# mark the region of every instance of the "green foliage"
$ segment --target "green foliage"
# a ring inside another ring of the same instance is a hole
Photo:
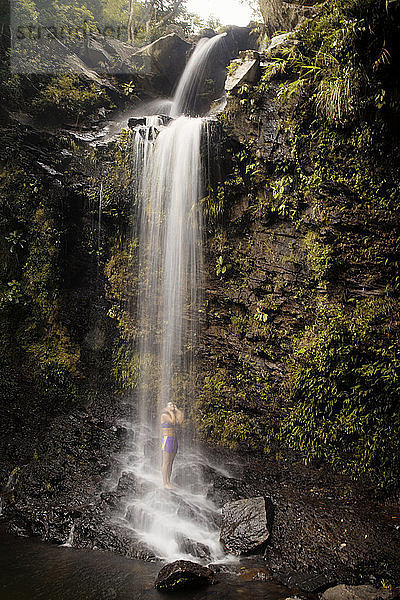
[[[42,90],[33,103],[38,115],[45,115],[50,119],[74,119],[76,123],[83,117],[91,114],[98,108],[105,105],[109,107],[111,102],[103,89],[98,89],[93,83],[89,84],[83,82],[78,75],[70,74],[54,77]]]
[[[137,46],[142,46],[165,34],[174,31],[184,36],[194,32],[205,26],[221,27],[217,20],[209,25],[194,14],[189,13],[186,9],[186,0],[86,0],[85,4],[76,0],[70,0],[66,3],[59,0],[54,0],[44,3],[40,0],[17,0],[13,6],[16,22],[25,26],[43,24],[50,27],[50,31],[56,29],[59,33],[62,27],[90,31],[96,33],[103,33],[108,30],[113,33],[118,32],[118,37]]]
[[[227,269],[229,269],[231,265],[228,263],[224,263],[224,259],[222,255],[221,255],[217,258],[216,267],[216,274],[218,277],[222,277],[227,271]]]
[[[115,381],[119,389],[123,391],[134,388],[138,380],[139,364],[138,354],[134,351],[133,346],[128,347],[125,343],[122,345],[117,345],[114,350],[113,357],[113,373]]]
[[[268,320],[268,314],[262,311],[260,307],[261,306],[257,306],[257,309],[255,314],[254,317],[255,320],[260,322],[262,323],[266,323]]]
[[[7,284],[3,288],[0,298],[0,310],[10,304],[19,304],[23,298],[23,293],[21,287],[21,283],[15,280],[7,282]]]
[[[240,338],[242,338],[246,333],[248,326],[248,319],[241,315],[235,314],[231,316],[231,323],[232,329],[236,335]]]
[[[126,96],[131,96],[135,90],[135,83],[132,81],[130,81],[130,82],[122,84],[122,88]]]
[[[331,3],[321,18],[314,23],[308,22],[302,27],[296,36],[300,44],[283,52],[284,57],[277,58],[274,73],[274,64],[270,67],[267,78],[278,73],[294,74],[296,78],[283,83],[279,93],[282,104],[288,104],[299,99],[306,92],[322,117],[326,118],[331,123],[343,123],[354,114],[356,100],[363,78],[355,63],[354,45],[356,36],[360,34],[365,25],[356,19],[343,14],[343,8]]]
[[[303,451],[306,461],[313,459],[324,459],[330,462],[339,470],[345,471],[355,477],[368,476],[379,486],[394,486],[400,475],[399,464],[395,458],[400,450],[400,413],[398,400],[400,391],[400,347],[398,342],[399,308],[398,302],[385,299],[358,300],[353,309],[347,309],[337,304],[321,302],[319,313],[315,323],[296,342],[290,366],[290,378],[288,382],[287,391],[291,408],[289,414],[283,423],[282,434],[284,441],[293,447]]]
[[[398,105],[397,95],[387,95],[388,90],[382,89],[382,80],[391,76],[398,81],[398,76],[392,66],[392,55],[388,39],[396,35],[397,23],[396,8],[387,10],[382,0],[349,0],[345,2],[332,0],[325,4],[318,19],[306,20],[296,33],[297,44],[283,49],[278,57],[272,59],[257,90],[261,94],[267,88],[270,80],[285,75],[285,80],[281,83],[279,95],[282,106],[295,108],[299,103],[307,102],[318,117],[324,119],[330,124],[340,126],[353,122],[361,116],[369,106],[373,105],[380,110],[390,104],[393,108]]]
[[[36,22],[39,13],[38,12],[36,4],[33,0],[16,0],[13,4],[13,11],[15,16],[17,16],[20,23],[28,24]]]
[[[306,235],[304,239],[304,243],[307,251],[307,259],[309,262],[317,282],[324,287],[333,275],[335,268],[337,268],[337,264],[334,260],[332,253],[332,248],[325,240],[325,243],[319,240],[316,232],[310,230]]]
[[[271,188],[273,204],[270,206],[271,213],[275,213],[281,218],[289,218],[294,220],[298,216],[299,202],[298,196],[295,191],[295,180],[293,175],[285,174],[285,175],[270,182]]]
[[[255,383],[250,381],[246,374],[239,371],[233,374],[223,369],[217,369],[216,373],[205,377],[197,407],[201,432],[206,438],[215,443],[234,449],[239,447],[256,448],[261,443],[262,433],[257,417],[251,414],[251,403],[250,396]]]

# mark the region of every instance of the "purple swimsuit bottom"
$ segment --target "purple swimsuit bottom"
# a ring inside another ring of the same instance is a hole
[[[169,453],[176,454],[178,449],[178,441],[176,437],[175,436],[171,436],[163,435],[162,440],[161,449],[166,452]],[[167,423],[163,423],[161,427],[169,428],[172,426],[171,425]]]

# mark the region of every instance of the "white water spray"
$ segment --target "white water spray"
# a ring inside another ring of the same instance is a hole
[[[140,371],[136,397],[137,416],[132,428],[132,447],[127,454],[123,470],[134,474],[137,488],[123,514],[123,522],[134,531],[137,537],[158,556],[170,560],[183,558],[213,561],[222,559],[224,555],[219,543],[219,511],[207,497],[207,490],[202,477],[202,471],[205,461],[196,447],[194,430],[190,423],[192,409],[196,396],[196,352],[199,340],[199,319],[202,303],[202,216],[200,204],[202,181],[201,148],[202,138],[207,132],[202,119],[179,116],[193,102],[211,52],[222,36],[201,43],[189,62],[174,100],[172,114],[180,117],[165,127],[160,117],[147,117],[146,124],[135,127],[133,137],[133,158],[138,215],[139,266],[138,287],[138,322],[137,345]],[[186,423],[179,439],[179,449],[173,472],[174,491],[162,488],[160,413],[170,400],[185,410]]]
[[[68,537],[65,543],[61,545],[61,547],[65,547],[72,548],[73,546],[74,540],[75,524],[72,524],[71,528],[70,529]]]
[[[171,108],[170,115],[175,118],[183,114],[187,114],[194,105],[196,98],[204,84],[205,73],[207,64],[214,50],[226,33],[209,38],[204,38],[200,41],[188,62],[188,63],[178,85]]]

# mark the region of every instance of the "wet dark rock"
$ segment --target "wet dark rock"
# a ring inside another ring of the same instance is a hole
[[[146,117],[133,117],[128,120],[128,127],[132,129],[136,127],[145,126],[146,124]],[[161,120],[163,125],[167,125],[171,122],[172,118],[170,116],[166,115],[158,115]]]
[[[215,479],[215,486],[210,487],[209,494],[222,505],[238,498],[266,496],[273,502],[271,536],[265,548],[264,557],[274,579],[293,590],[303,593],[320,593],[342,581],[351,584],[367,581],[373,576],[379,581],[383,579],[398,581],[400,576],[400,532],[390,523],[391,519],[383,505],[371,501],[371,492],[367,489],[363,492],[359,486],[326,468],[312,468],[302,465],[296,456],[279,461],[263,456],[258,459],[251,455],[216,450],[209,464],[226,464],[230,474],[223,475],[217,468],[203,467],[206,480]],[[398,508],[393,508],[394,514],[398,514]]]
[[[73,546],[77,548],[98,549],[114,552],[132,558],[136,558],[144,560],[152,560],[155,558],[154,553],[145,546],[137,537],[133,531],[126,527],[114,524],[104,519],[104,515],[99,510],[99,514],[88,515],[77,524],[75,529]]]
[[[115,493],[119,496],[123,496],[134,495],[137,488],[137,483],[135,475],[131,472],[124,472],[119,479],[117,487]]]
[[[271,571],[262,556],[253,556],[245,557],[241,558],[240,563],[240,569],[239,576],[241,581],[271,581],[273,578]]]
[[[121,508],[125,504],[127,499],[131,497],[134,497],[138,489],[137,481],[135,475],[129,472],[123,472],[119,478],[117,485],[113,487],[110,490],[102,492],[100,496],[103,501],[112,508]]]
[[[227,130],[232,138],[237,140],[243,144],[252,143],[256,149],[257,156],[272,164],[284,158],[290,158],[291,154],[291,150],[282,130],[281,124],[284,116],[285,109],[276,102],[280,84],[280,80],[274,80],[270,82],[267,90],[263,95],[262,108],[259,113],[257,119],[253,119],[249,114],[244,111],[237,110],[238,106],[238,100],[235,96],[235,88],[228,97],[227,105],[224,113],[228,115],[230,111],[234,111],[236,117],[230,120]]]
[[[170,95],[185,67],[191,46],[175,33],[171,33],[136,51],[135,58],[141,60],[142,64],[140,71],[140,75],[141,79],[145,78],[151,80],[151,87],[156,91],[158,96],[163,94]]]
[[[317,594],[322,592],[336,583],[335,579],[330,575],[326,575],[310,571],[301,571],[293,573],[287,574],[286,577],[280,577],[280,580],[288,587],[292,589],[301,591],[303,593]]]
[[[209,548],[204,544],[195,540],[187,538],[183,538],[179,540],[179,544],[181,548],[184,553],[189,554],[202,560],[210,560],[210,555]]]
[[[157,590],[161,592],[170,592],[187,588],[193,588],[213,584],[214,582],[214,572],[210,569],[189,561],[180,560],[169,564],[161,569],[154,585]]]
[[[268,514],[267,503],[271,503],[263,497],[255,497],[257,498],[244,499],[229,503],[224,505],[222,509],[222,522],[220,538],[222,544],[228,551],[236,555],[241,555],[259,552],[264,548],[270,537],[270,526],[268,522]]]
[[[129,128],[134,129],[135,127],[144,126],[146,125],[146,117],[133,117],[128,120],[128,127],[131,127]]]
[[[42,539],[60,544],[66,543],[74,526],[73,545],[77,547],[98,547],[128,555],[150,557],[150,553],[123,531],[108,524],[112,510],[119,505],[122,497],[132,492],[136,483],[129,473],[122,477],[116,489],[106,492],[103,485],[114,464],[113,455],[121,450],[121,428],[114,426],[118,418],[123,416],[125,406],[109,402],[108,398],[97,400],[87,410],[75,406],[70,413],[67,406],[63,407],[64,413],[53,414],[42,411],[40,405],[29,402],[30,420],[24,420],[24,436],[18,435],[19,425],[7,414],[2,426],[8,426],[12,440],[19,445],[19,455],[8,442],[2,453],[2,479],[4,487],[2,494],[3,512],[9,523],[9,530],[19,535],[38,536]],[[25,464],[15,465],[18,459]]]
[[[203,474],[203,479],[207,485],[207,498],[214,501],[220,506],[221,506],[228,502],[238,500],[244,496],[242,490],[238,489],[238,481],[235,477],[226,476],[219,472],[215,469],[208,465],[204,465],[202,468]]]

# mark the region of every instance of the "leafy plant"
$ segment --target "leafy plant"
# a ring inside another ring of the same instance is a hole
[[[225,274],[227,270],[230,266],[230,264],[226,264],[225,265],[223,256],[220,255],[217,259],[216,266],[216,274],[219,278],[220,277]]]

